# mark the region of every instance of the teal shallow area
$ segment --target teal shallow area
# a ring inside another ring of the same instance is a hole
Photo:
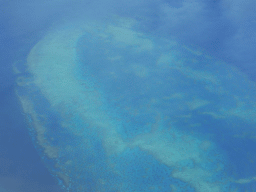
[[[160,192],[175,191],[208,192],[250,191],[255,187],[256,155],[254,149],[256,142],[255,120],[256,114],[256,86],[247,77],[236,69],[205,54],[169,40],[144,34],[129,26],[113,24],[91,29],[89,26],[81,32],[74,26],[61,28],[51,33],[36,45],[29,56],[27,69],[31,75],[25,75],[17,82],[20,86],[17,93],[30,123],[32,136],[48,168],[64,188],[71,192],[95,191],[100,192]]]
[[[140,191],[144,192],[149,191],[155,191],[159,192],[164,191],[170,191],[170,185],[176,186],[176,191],[192,191],[190,192],[196,191],[186,183],[181,181],[177,179],[171,178],[171,169],[165,165],[162,164],[155,160],[155,158],[137,148],[134,149],[129,149],[122,154],[122,155],[118,157],[114,157],[113,160],[116,165],[116,171],[120,172],[120,176],[123,180],[128,181],[128,185],[123,188],[124,191],[130,191],[128,192],[136,191]]]

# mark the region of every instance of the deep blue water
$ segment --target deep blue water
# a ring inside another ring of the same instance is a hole
[[[19,100],[16,95],[15,90],[17,90],[16,80],[18,76],[13,73],[12,64],[16,62],[21,69],[25,64],[27,56],[31,48],[41,39],[51,26],[63,19],[71,17],[79,17],[79,14],[75,15],[76,10],[82,13],[82,6],[88,5],[85,0],[82,4],[66,2],[58,6],[58,2],[48,3],[24,1],[24,4],[17,1],[10,3],[4,1],[0,3],[2,11],[0,17],[0,54],[1,58],[0,73],[0,191],[21,192],[60,192],[65,191],[58,185],[58,181],[51,173],[51,162],[42,161],[43,155],[41,150],[37,147],[35,137],[29,130],[29,126]],[[177,22],[169,13],[178,9],[184,14],[190,5],[173,3],[173,1],[157,1],[157,3],[168,8],[153,8],[156,3],[139,2],[132,16],[143,23],[141,30],[157,36],[160,30],[162,36],[174,36],[180,43],[191,46],[199,47],[209,52],[209,54],[233,65],[248,75],[251,80],[256,81],[255,52],[255,23],[251,22],[251,18],[256,18],[250,7],[255,7],[254,1],[241,6],[237,14],[233,16],[235,8],[224,5],[230,1],[207,5],[201,1],[196,1],[196,5],[201,4],[207,13],[199,9],[191,7],[187,17],[181,18],[177,16]],[[180,122],[177,116],[177,126],[182,130],[210,139],[216,143],[218,150],[225,154],[223,161],[229,162],[225,171],[228,175],[232,175],[236,179],[245,178],[249,179],[255,177],[256,165],[256,139],[248,136],[256,134],[255,124],[249,125],[238,119],[214,121],[211,115],[198,115],[198,111],[194,111],[193,122]],[[152,184],[166,186],[169,182],[164,179],[166,175],[170,175],[171,170],[158,162],[148,154],[135,148],[124,152],[121,157],[116,157],[113,162],[119,161],[117,169],[125,175],[124,180],[131,178],[129,189],[124,187],[128,191],[133,190],[148,191],[151,189],[139,188],[146,185],[150,188]],[[121,93],[125,95],[124,100],[110,102],[110,106],[117,106],[117,109],[127,107],[128,104],[134,108],[149,98],[145,97],[131,98],[129,94],[142,91],[146,92],[145,85],[152,82],[151,87],[159,88],[152,83],[160,78],[162,74],[156,74],[153,79],[146,79],[146,82],[142,82],[133,77],[132,80],[137,86],[128,85],[131,77],[125,73],[121,74],[122,81],[114,82],[98,72],[103,66],[97,64],[102,63],[101,52],[97,52],[91,72],[97,80],[96,84],[106,83],[102,89],[107,94],[110,89],[124,85],[129,88],[129,92],[118,88],[110,94],[117,96]],[[141,111],[142,115],[131,120],[123,118],[127,123],[124,129],[125,141],[144,132],[149,132],[150,128],[144,124],[149,123],[155,123],[153,114]],[[92,155],[81,157],[89,163],[94,162],[98,165],[98,172],[107,172],[108,167],[96,159],[105,158],[103,149],[97,136],[88,134],[94,141],[94,151],[103,156],[97,158]],[[126,61],[133,62],[147,62],[149,68],[157,53],[151,54],[152,58],[123,51],[127,56]],[[58,117],[52,112],[48,126],[55,128],[49,132],[50,136],[56,137],[60,130]],[[94,175],[91,173],[79,179],[88,184],[88,191],[93,192],[95,185]],[[242,191],[256,191],[256,181],[253,180],[247,184],[234,184]],[[129,9],[134,6],[129,3],[122,2],[114,8],[123,8],[117,11],[123,15],[130,16]],[[74,144],[72,136],[64,132],[60,132],[65,136],[56,142],[60,145]],[[151,92],[150,96],[168,95],[168,85],[164,85],[158,93]],[[193,187],[179,180],[172,180],[187,191],[194,191]],[[41,103],[37,106],[39,111],[50,108],[42,96]],[[194,129],[187,126],[192,123],[197,124],[199,120],[204,125]],[[240,87],[228,87],[239,95]],[[164,111],[168,111],[168,103],[158,108]],[[87,43],[89,50],[93,49],[93,45],[81,39],[81,43]],[[101,16],[114,10],[108,6]],[[187,84],[187,89],[199,91],[198,87],[193,87]],[[149,178],[143,179],[137,175],[149,174]],[[182,166],[191,166],[191,162],[181,162]],[[205,99],[210,97],[214,102],[217,98],[210,95],[205,95]],[[154,189],[159,192],[169,190],[164,188]],[[241,1],[233,1],[233,5],[237,7]],[[98,13],[98,8],[94,4],[90,4]],[[255,91],[245,86],[252,95]],[[48,9],[46,13],[42,12],[40,7]],[[103,177],[112,177],[117,180],[113,175],[107,174]],[[122,73],[120,68],[116,68],[116,73]],[[233,103],[227,99],[225,104],[229,105]],[[128,163],[131,170],[124,169]],[[151,167],[146,174],[144,171],[147,167]],[[90,17],[94,18],[94,13],[88,13]],[[245,136],[240,138],[233,137],[234,135]],[[238,20],[230,25],[229,21]],[[232,127],[232,129],[223,129],[223,127]],[[81,164],[79,158],[75,164]],[[70,175],[76,176],[77,172],[74,172]],[[111,2],[108,4],[113,5],[118,3]],[[128,117],[124,112],[121,116]],[[146,163],[140,158],[147,159]],[[77,124],[84,123],[77,120]],[[125,161],[118,159],[125,157]],[[136,125],[131,130],[131,125]],[[65,143],[68,139],[71,143]],[[216,175],[217,179],[222,175]],[[92,153],[88,149],[88,154]],[[217,160],[222,162],[222,158]],[[206,167],[211,165],[206,163]],[[96,54],[93,52],[88,55]]]
[[[12,65],[19,57],[19,61],[25,58],[29,47],[31,44],[23,42],[29,40],[29,36],[23,35],[15,37],[8,33],[8,28],[1,28],[1,52],[0,81],[0,132],[1,130],[0,139],[0,192],[36,192],[34,191],[42,192],[61,192],[63,191],[59,186],[57,181],[51,175],[48,169],[46,168],[33,144],[31,137],[28,131],[28,126],[22,109],[15,92],[16,83],[15,78],[17,78],[12,71]],[[8,25],[8,22],[2,20],[1,23],[4,23],[4,27]]]

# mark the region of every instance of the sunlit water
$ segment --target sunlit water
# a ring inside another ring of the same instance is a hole
[[[252,146],[255,146],[256,86],[246,75],[230,65],[212,57],[203,51],[179,44],[170,38],[144,33],[138,29],[139,22],[128,18],[119,18],[104,23],[93,21],[83,21],[69,22],[51,29],[32,49],[27,58],[27,63],[14,65],[14,70],[17,74],[17,94],[27,118],[33,140],[50,172],[58,179],[61,186],[68,191],[129,192],[146,192],[183,191],[212,192],[252,190],[255,186],[256,154]]]

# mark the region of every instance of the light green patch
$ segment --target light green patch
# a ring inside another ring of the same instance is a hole
[[[109,34],[113,35],[114,40],[118,42],[121,42],[129,46],[137,46],[137,50],[140,51],[147,50],[152,50],[154,46],[152,41],[146,38],[143,34],[136,32],[129,28],[126,28],[115,26],[110,25],[107,30],[106,32],[111,33]]]

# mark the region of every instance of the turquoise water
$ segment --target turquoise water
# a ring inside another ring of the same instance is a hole
[[[208,55],[204,52],[178,43],[171,39],[144,33],[129,21],[121,18],[104,24],[92,22],[67,23],[49,31],[33,48],[27,58],[26,75],[20,70],[17,93],[27,117],[34,142],[49,170],[58,180],[60,185],[68,191],[120,191],[124,192],[169,191],[195,191],[199,192],[236,191],[252,190],[255,186],[255,136],[255,108],[256,90],[255,83],[239,70],[232,66]]]

